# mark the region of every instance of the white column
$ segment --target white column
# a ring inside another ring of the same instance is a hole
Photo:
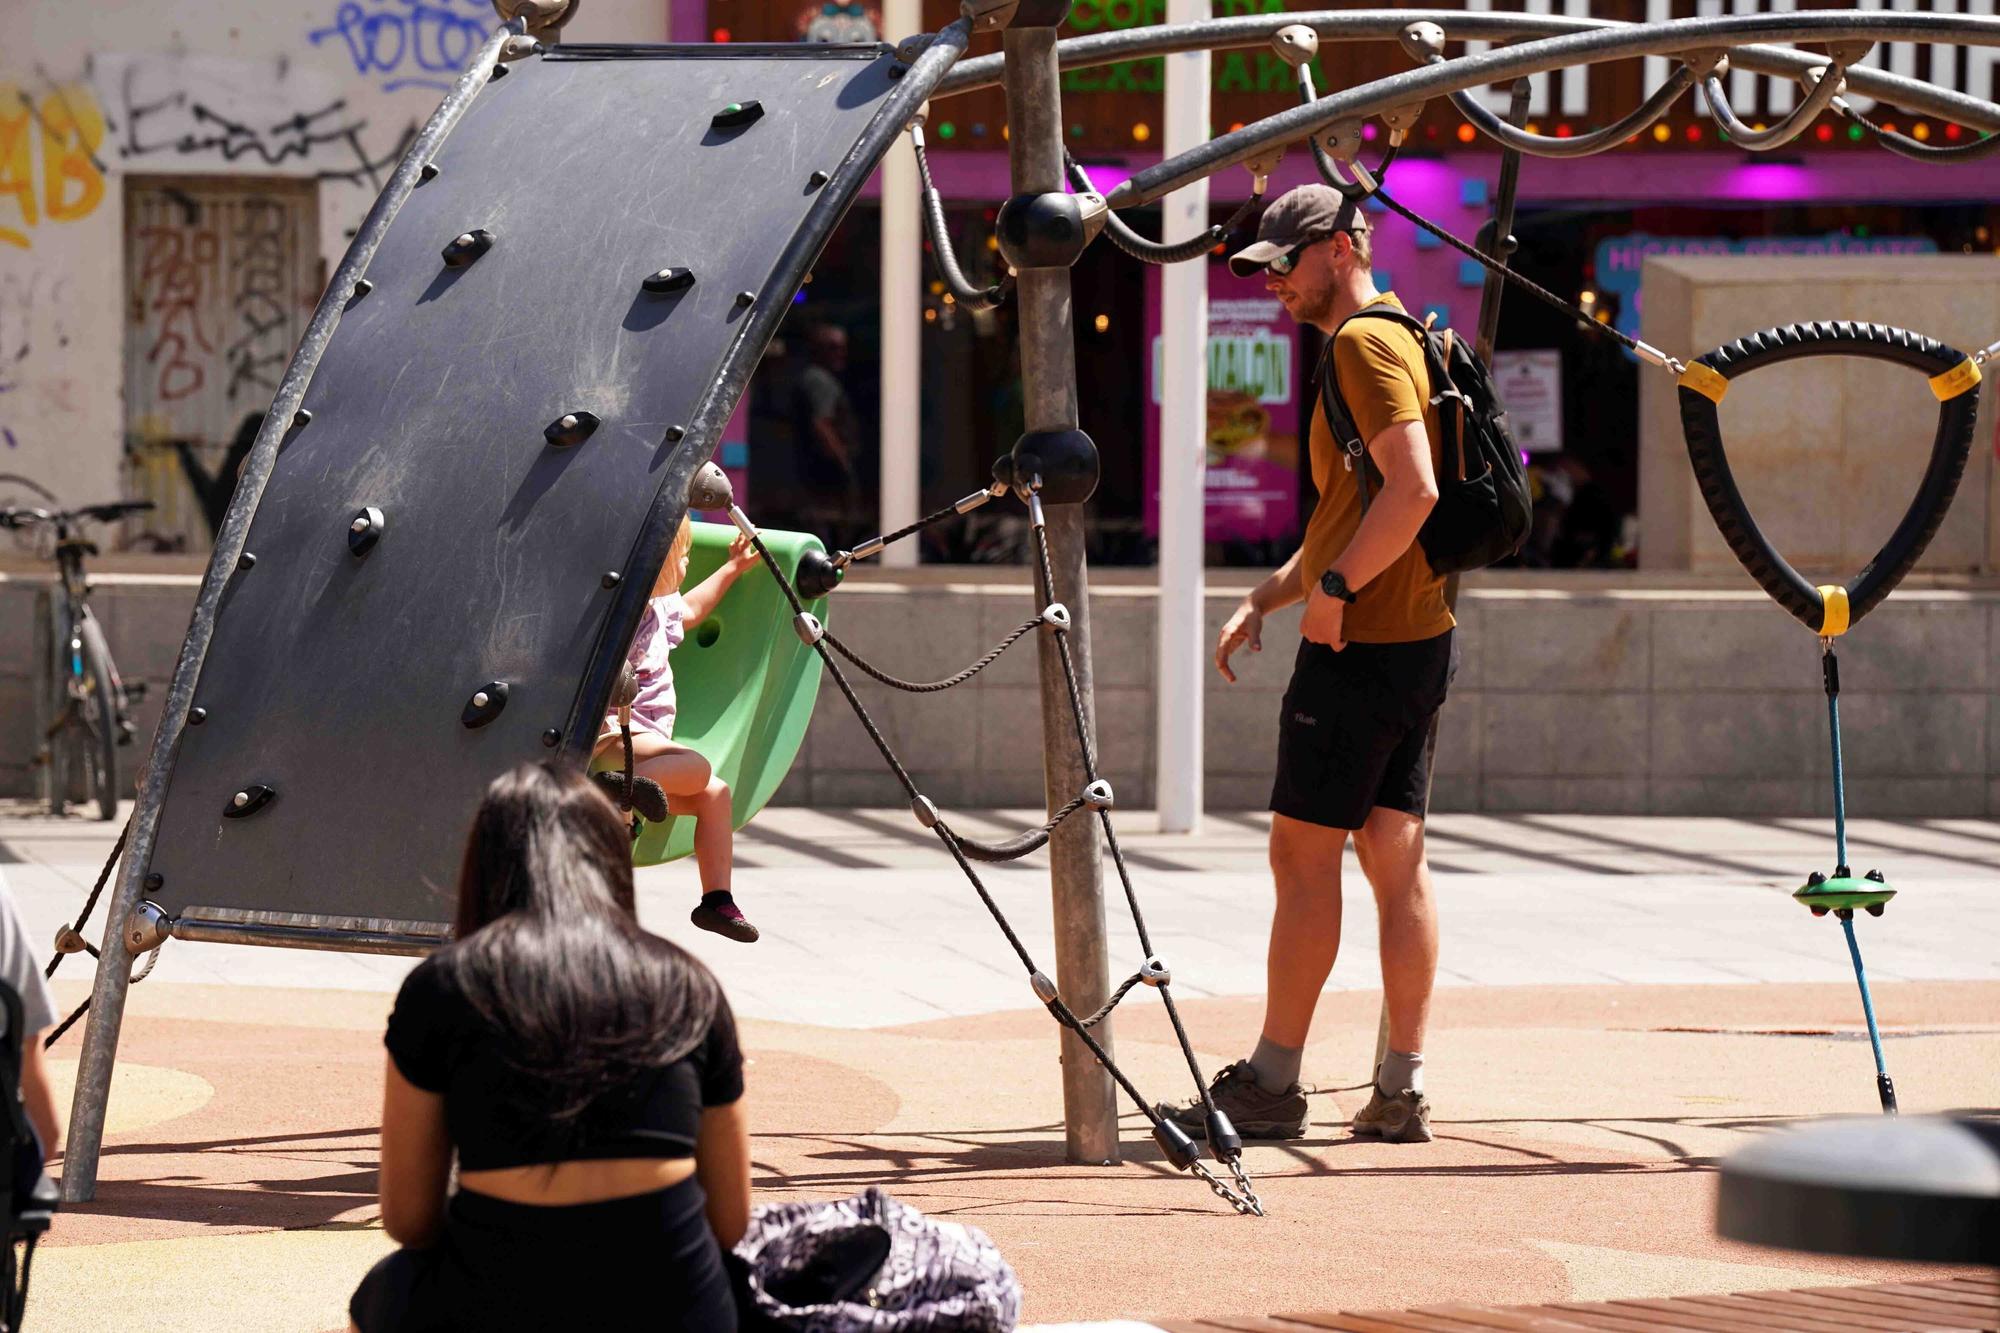
[[[880,531],[889,532],[919,517],[922,265],[920,221],[921,196],[914,156],[906,142],[897,142],[881,164],[881,247],[880,308],[881,316]],[[922,31],[921,0],[886,0],[882,7],[885,40],[897,42]],[[880,558],[885,565],[916,565],[918,539],[910,538],[886,548]]]
[[[1204,516],[1207,356],[1207,261],[1199,260],[1162,268],[1161,468],[1155,793],[1162,832],[1197,832],[1203,807],[1203,666],[1209,656],[1204,619]],[[1163,151],[1169,156],[1197,146],[1209,137],[1210,57],[1206,50],[1165,56]],[[1163,238],[1177,241],[1209,226],[1209,189],[1205,179],[1163,199]],[[1211,17],[1211,0],[1167,0],[1167,23],[1189,23]]]

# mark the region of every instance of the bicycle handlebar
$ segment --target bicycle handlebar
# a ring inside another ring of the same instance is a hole
[[[110,522],[129,515],[152,510],[156,507],[152,500],[109,502],[79,507],[71,510],[53,510],[31,507],[16,507],[0,508],[0,526],[19,528],[47,522],[63,524],[84,520]]]

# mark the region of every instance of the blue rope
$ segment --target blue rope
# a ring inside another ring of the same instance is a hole
[[[1873,1005],[1855,933],[1851,911],[1843,911],[1840,917],[1859,986],[1878,1078],[1886,1077],[1886,1069]]]

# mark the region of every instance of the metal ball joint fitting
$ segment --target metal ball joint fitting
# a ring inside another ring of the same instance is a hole
[[[1115,799],[1112,785],[1106,779],[1098,779],[1088,784],[1083,793],[1084,804],[1090,809],[1098,811],[1110,810],[1114,807]]]
[[[1080,429],[1028,431],[1018,439],[1011,452],[1011,468],[1005,472],[1017,491],[1039,483],[1034,492],[1044,504],[1078,504],[1090,499],[1098,483],[1100,468],[1099,450],[1089,435]],[[1003,469],[996,463],[995,478],[1002,477]]]
[[[386,516],[379,507],[370,506],[361,510],[351,519],[348,530],[347,541],[351,554],[357,557],[366,555],[380,540],[386,525]]]
[[[125,925],[125,939],[129,951],[135,955],[147,952],[160,947],[170,936],[172,920],[162,908],[150,901],[141,901],[128,916]]]
[[[1019,273],[1032,269],[1068,268],[1074,264],[1089,242],[1082,200],[1068,192],[1054,191],[1040,194],[1019,194],[1007,200],[1000,208],[996,224],[996,235],[1003,260]]]

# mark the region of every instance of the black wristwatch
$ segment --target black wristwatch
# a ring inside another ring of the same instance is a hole
[[[1319,584],[1322,591],[1328,595],[1348,604],[1354,604],[1357,599],[1356,594],[1350,590],[1344,578],[1338,571],[1329,569],[1321,577]]]

